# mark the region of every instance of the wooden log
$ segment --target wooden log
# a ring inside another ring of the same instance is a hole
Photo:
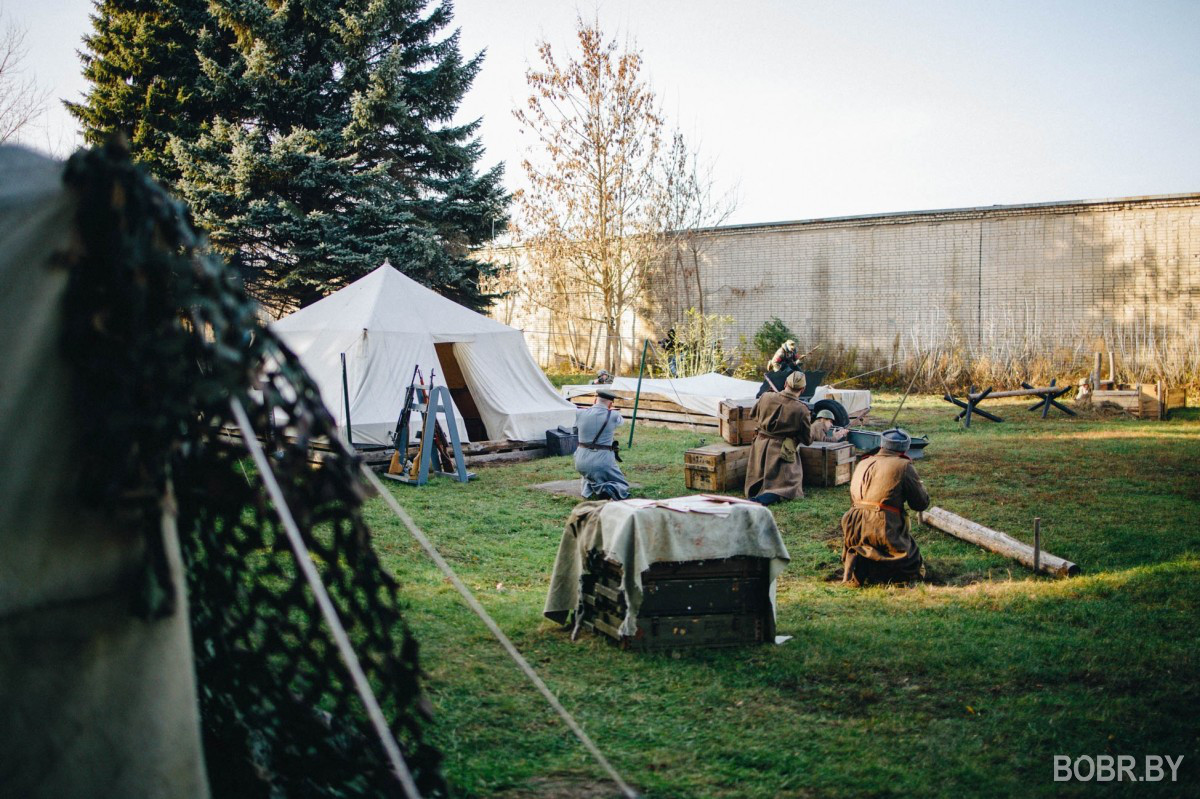
[[[1041,387],[1030,389],[1020,389],[996,392],[996,390],[987,394],[988,399],[1009,397],[1030,396],[1042,395],[1061,392],[1063,387]],[[980,393],[969,395],[971,400],[978,400],[983,394]]]
[[[464,463],[469,466],[487,463],[514,463],[538,459],[550,456],[548,451],[544,446],[536,449],[518,450],[464,456]]]
[[[983,526],[939,507],[933,506],[918,514],[919,521],[988,550],[1016,560],[1029,568],[1034,569],[1035,557],[1034,548],[998,531]],[[1054,576],[1067,577],[1079,574],[1080,568],[1075,564],[1041,550],[1037,570]]]

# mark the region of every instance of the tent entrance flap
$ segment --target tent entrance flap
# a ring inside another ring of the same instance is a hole
[[[469,440],[473,442],[490,440],[487,429],[454,352],[454,342],[434,343],[438,361],[441,366],[443,379],[450,392],[452,399],[462,418]]]

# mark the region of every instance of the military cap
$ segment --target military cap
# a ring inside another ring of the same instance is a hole
[[[911,437],[906,431],[898,428],[885,431],[882,435],[881,448],[883,450],[899,452],[903,453],[909,449],[911,442]]]

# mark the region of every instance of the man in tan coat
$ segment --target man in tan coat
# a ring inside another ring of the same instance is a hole
[[[761,396],[754,407],[752,414],[758,428],[749,456],[745,490],[746,496],[765,505],[804,496],[802,485],[803,468],[796,451],[796,445],[811,443],[809,410],[800,398],[805,386],[804,372],[793,372],[788,375],[783,391],[769,391]]]
[[[859,463],[852,476],[850,491],[853,507],[842,517],[844,581],[853,585],[913,581],[924,577],[925,571],[919,548],[910,533],[905,504],[919,512],[930,505],[929,495],[906,453],[912,440],[904,430],[894,429],[883,433],[880,451]]]

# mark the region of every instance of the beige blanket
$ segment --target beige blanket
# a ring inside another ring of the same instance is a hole
[[[720,559],[738,556],[770,558],[770,595],[773,613],[775,604],[775,578],[786,566],[790,557],[771,513],[767,507],[744,504],[734,505],[728,516],[681,512],[658,507],[640,508],[625,502],[585,502],[576,507],[569,518],[559,548],[544,611],[545,616],[560,623],[566,623],[569,613],[578,609],[580,602],[580,581],[588,553],[595,550],[623,566],[623,585],[628,611],[619,631],[624,635],[635,635],[637,617],[642,601],[641,574],[654,563]]]

